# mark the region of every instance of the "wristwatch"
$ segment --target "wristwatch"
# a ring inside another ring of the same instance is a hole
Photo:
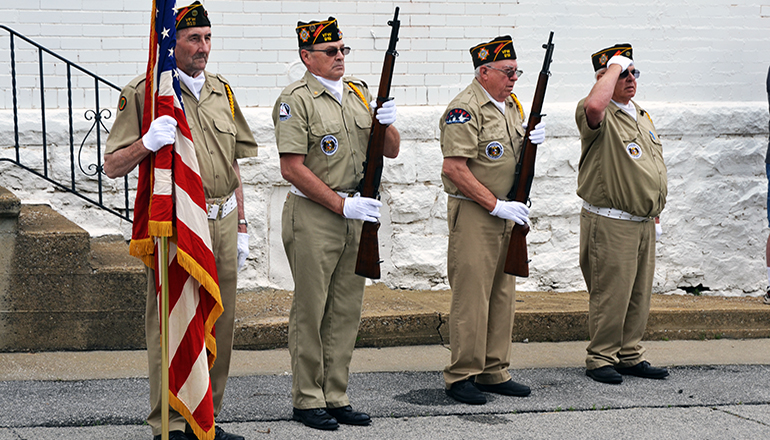
[[[243,225],[248,226],[248,223],[246,219],[245,218],[243,219],[239,219],[238,223],[239,225]]]

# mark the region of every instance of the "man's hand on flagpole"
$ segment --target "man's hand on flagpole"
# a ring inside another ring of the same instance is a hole
[[[152,122],[148,131],[142,138],[142,142],[145,148],[152,152],[156,152],[166,145],[173,144],[175,141],[177,121],[170,116],[165,115],[159,117]]]

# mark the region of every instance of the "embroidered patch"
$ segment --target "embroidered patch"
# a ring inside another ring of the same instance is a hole
[[[127,99],[124,97],[126,96],[121,96],[119,102],[118,108],[121,112],[125,108],[127,104]]]
[[[323,153],[329,156],[333,155],[337,151],[338,147],[338,140],[332,135],[327,135],[322,138],[320,145]]]
[[[635,159],[639,159],[642,155],[642,151],[640,147],[635,143],[632,142],[627,145],[626,149],[631,158]]]
[[[486,153],[487,157],[493,160],[496,160],[502,157],[504,152],[504,148],[502,144],[496,141],[494,141],[489,143],[486,147]]]
[[[485,49],[487,48],[482,48],[478,53],[478,58],[483,61],[484,59],[485,61],[489,54],[489,52]]]
[[[304,28],[300,31],[299,35],[300,39],[304,42],[307,42],[310,36],[309,32]]]
[[[607,63],[608,59],[607,55],[606,54],[602,54],[599,60],[600,65],[603,66]]]
[[[466,123],[471,120],[471,115],[465,110],[460,108],[456,108],[449,111],[446,116],[445,121],[447,125],[451,124],[455,124],[457,123],[462,124]]]
[[[285,121],[292,117],[291,110],[290,106],[286,103],[282,102],[279,107],[279,120],[281,121]]]

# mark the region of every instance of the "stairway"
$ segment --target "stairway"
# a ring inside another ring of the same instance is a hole
[[[144,267],[140,261],[128,255],[128,246],[121,236],[91,238],[87,232],[45,205],[22,205],[17,197],[0,186],[0,352],[121,349],[141,349],[145,347],[144,322],[146,279]]]

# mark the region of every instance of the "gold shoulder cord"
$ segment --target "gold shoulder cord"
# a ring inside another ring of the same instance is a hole
[[[357,94],[364,104],[367,109],[367,110],[371,111],[367,102],[363,94],[360,89],[355,86],[351,81],[347,83],[353,91]]]
[[[233,120],[235,119],[234,104],[233,94],[229,85],[229,84],[224,83],[226,90],[228,99]]]
[[[512,97],[516,105],[520,115],[522,121],[524,121],[524,114],[522,105],[518,99],[515,94],[511,93],[511,97]]]

